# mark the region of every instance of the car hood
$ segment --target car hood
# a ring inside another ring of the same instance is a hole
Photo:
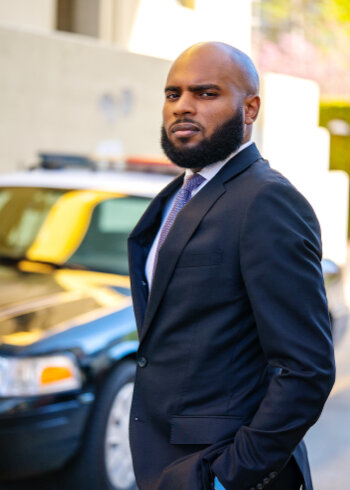
[[[14,266],[0,265],[0,285],[2,293],[0,297],[0,348],[15,346],[28,346],[76,327],[110,315],[116,312],[130,307],[131,303],[129,281],[127,277],[112,274],[64,269],[56,269],[48,265],[23,261]]]

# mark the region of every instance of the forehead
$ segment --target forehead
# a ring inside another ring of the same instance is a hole
[[[215,49],[200,49],[193,51],[189,50],[182,54],[173,64],[169,72],[167,80],[167,85],[183,86],[210,83],[214,83],[220,86],[239,86],[241,81],[241,74],[239,69],[227,54]]]

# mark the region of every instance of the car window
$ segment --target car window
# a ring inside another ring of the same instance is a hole
[[[128,275],[127,245],[127,237],[150,202],[150,199],[137,197],[128,196],[104,200],[95,206],[92,214],[89,227],[79,247],[66,263],[78,265],[91,269]]]
[[[54,203],[60,198],[65,191],[54,189],[26,188],[4,188],[0,190],[0,255],[5,257],[14,258],[22,258],[35,239],[41,227]]]

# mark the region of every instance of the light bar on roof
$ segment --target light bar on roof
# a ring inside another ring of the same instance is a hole
[[[159,157],[137,156],[131,156],[126,159],[125,163],[128,170],[134,170],[138,171],[154,173],[177,174],[181,173],[182,170],[178,167],[165,158]]]
[[[62,170],[74,168],[87,170],[88,169],[97,171],[110,169],[123,170],[131,170],[150,173],[174,174],[179,174],[182,170],[165,158],[160,156],[153,157],[147,156],[131,156],[117,159],[109,158],[100,159],[95,155],[88,156],[84,155],[67,154],[48,152],[39,153],[40,160],[39,167],[49,170]]]

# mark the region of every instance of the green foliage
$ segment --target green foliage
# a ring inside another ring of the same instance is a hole
[[[301,34],[304,38],[325,51],[329,51],[344,42],[344,38],[350,37],[350,0],[262,0],[258,7],[260,12],[261,26],[262,31],[266,39],[276,42],[283,33],[292,32]]]
[[[349,0],[328,0],[325,7],[328,11],[329,17],[336,19],[335,20],[343,25],[348,31],[350,34],[350,5]]]
[[[330,167],[332,169],[345,170],[350,176],[350,136],[343,136],[331,134],[331,144]],[[339,101],[337,102],[322,102],[320,106],[320,126],[326,127],[328,130],[328,123],[332,120],[336,119],[343,120],[350,124],[350,103]]]
[[[330,168],[334,170],[344,170],[350,177],[350,136],[346,136],[336,135],[331,133],[330,164]],[[346,121],[350,126],[350,102],[344,102],[340,101],[336,102],[325,102],[320,103],[320,125],[329,129],[328,124],[331,121],[335,119]],[[350,208],[349,213],[348,234],[350,238]]]

